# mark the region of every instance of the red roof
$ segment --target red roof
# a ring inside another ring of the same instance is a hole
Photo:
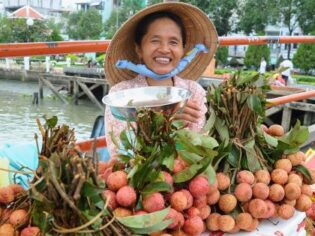
[[[11,14],[10,16],[16,18],[30,18],[39,20],[43,20],[44,18],[44,16],[34,9],[32,7],[28,6],[23,6],[25,7],[20,8],[12,13]]]

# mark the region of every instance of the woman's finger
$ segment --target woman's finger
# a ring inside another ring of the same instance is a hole
[[[199,120],[189,114],[185,113],[180,113],[182,114],[177,114],[175,115],[175,119],[180,120],[182,120],[188,122],[190,122],[195,123]]]

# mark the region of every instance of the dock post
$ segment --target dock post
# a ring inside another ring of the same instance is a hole
[[[39,85],[39,98],[42,99],[43,99],[43,84],[41,76],[39,76],[39,81],[38,79]]]
[[[283,109],[282,118],[281,125],[284,129],[285,132],[289,131],[290,127],[291,119],[292,111],[288,106],[290,105],[285,105]]]
[[[73,81],[73,88],[74,104],[77,105],[78,105],[79,93],[79,86],[76,80],[76,77]]]

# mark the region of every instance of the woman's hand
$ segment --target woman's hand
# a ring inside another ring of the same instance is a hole
[[[175,119],[179,120],[183,120],[186,124],[191,123],[197,123],[198,121],[203,115],[201,111],[201,109],[198,102],[192,100],[188,100],[184,108],[182,113],[178,114],[175,115]]]

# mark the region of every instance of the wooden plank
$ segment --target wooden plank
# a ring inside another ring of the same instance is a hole
[[[266,114],[266,116],[270,116],[276,113],[281,111],[283,108],[283,106],[277,106],[267,109]]]
[[[106,80],[104,79],[93,78],[81,77],[76,77],[78,76],[74,77],[81,82],[86,83],[92,83],[99,84],[101,85],[106,83]]]
[[[288,106],[284,106],[282,116],[281,126],[283,127],[285,132],[289,131],[290,127],[291,119],[292,111]]]
[[[78,80],[76,81],[82,89],[87,95],[93,103],[94,103],[102,110],[104,110],[104,107],[96,98],[86,85]]]
[[[310,112],[315,112],[315,104],[308,103],[302,102],[292,102],[287,105],[291,108],[291,109]]]
[[[89,88],[90,92],[91,91],[100,86],[103,86],[99,84],[95,84],[90,87]],[[79,98],[84,95],[85,95],[85,94],[84,90],[83,92],[78,93],[78,98]]]
[[[51,91],[62,101],[66,104],[68,104],[68,101],[60,95],[56,88],[55,88],[51,82],[43,77],[40,78],[45,85],[50,88]]]

